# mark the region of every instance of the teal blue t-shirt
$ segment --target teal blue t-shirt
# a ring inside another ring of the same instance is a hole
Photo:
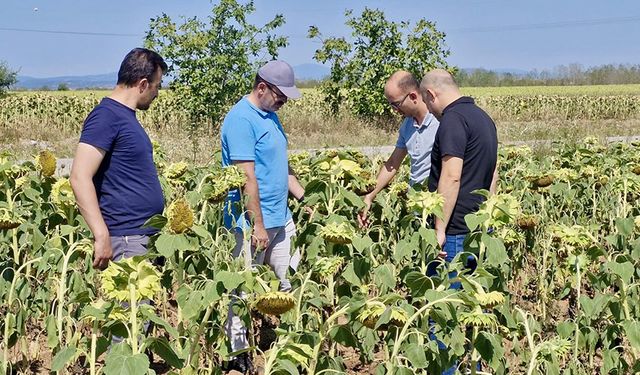
[[[235,161],[254,161],[260,199],[260,204],[264,224],[266,229],[284,226],[291,217],[291,213],[287,206],[288,192],[288,172],[287,139],[283,128],[275,112],[263,111],[255,106],[245,97],[235,104],[224,119],[221,132],[222,162],[223,166],[229,166]],[[226,228],[247,228],[249,224],[239,203],[242,199],[240,190],[229,191],[224,207],[224,219]]]

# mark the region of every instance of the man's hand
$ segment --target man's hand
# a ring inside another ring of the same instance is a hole
[[[368,227],[370,223],[368,219],[368,213],[372,204],[372,199],[370,195],[369,194],[364,197],[364,201],[365,207],[359,212],[357,217],[359,226],[360,228],[364,228]]]
[[[252,236],[251,241],[252,239],[252,246],[259,250],[264,249],[268,246],[269,242],[268,234],[264,226],[260,225],[254,225]]]
[[[95,239],[94,244],[94,256],[93,267],[97,269],[104,270],[107,266],[112,257],[113,253],[110,238],[106,236],[106,239]]]
[[[310,215],[310,219],[308,220],[312,220],[315,213],[315,209],[309,206],[304,206],[303,208],[305,212],[306,212]]]
[[[444,231],[438,231],[437,229],[436,234],[437,240],[440,247],[440,251],[438,255],[439,257],[443,259],[445,258],[447,254],[444,248],[446,241],[446,235]]]

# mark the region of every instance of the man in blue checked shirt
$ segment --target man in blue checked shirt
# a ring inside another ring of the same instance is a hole
[[[384,89],[384,94],[392,108],[404,117],[399,130],[399,136],[394,150],[379,172],[374,190],[364,197],[365,208],[358,215],[359,226],[364,227],[369,224],[368,213],[372,203],[378,193],[388,185],[395,176],[405,157],[409,155],[411,164],[409,185],[421,183],[429,177],[431,165],[431,153],[439,123],[434,115],[430,113],[420,94],[418,81],[412,74],[406,71],[396,71],[388,80]]]

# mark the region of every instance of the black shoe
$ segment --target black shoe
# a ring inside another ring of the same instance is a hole
[[[229,361],[223,366],[223,370],[227,372],[234,370],[240,372],[244,374],[254,374],[254,369],[253,364],[250,357],[249,357],[248,353],[241,353]]]

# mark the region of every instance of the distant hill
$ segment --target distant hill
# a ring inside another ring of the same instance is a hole
[[[64,83],[71,89],[94,88],[112,88],[115,86],[117,79],[117,73],[114,72],[105,74],[78,76],[65,76],[40,78],[18,75],[15,87],[19,89],[39,89],[45,87],[53,90],[57,89],[59,84]]]
[[[52,90],[56,90],[59,84],[64,83],[71,89],[98,88],[104,88],[109,89],[114,87],[117,80],[117,72],[102,74],[78,76],[64,76],[40,78],[18,75],[18,81],[14,88],[21,89],[39,89],[46,87]],[[330,73],[330,68],[318,64],[310,63],[293,66],[295,74],[296,80],[300,81],[319,80],[326,78]],[[510,73],[516,76],[523,76],[527,74],[527,71],[519,69],[490,69],[497,73]],[[461,68],[470,73],[478,68]]]

